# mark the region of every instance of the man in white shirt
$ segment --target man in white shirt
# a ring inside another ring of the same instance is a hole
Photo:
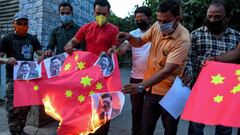
[[[120,55],[124,53],[131,47],[132,53],[132,67],[131,74],[130,83],[137,83],[135,84],[142,82],[142,81],[144,77],[144,73],[146,68],[148,55],[149,53],[151,43],[149,42],[139,48],[133,47],[127,43],[129,42],[125,41],[119,48],[119,50],[117,53],[121,54]],[[144,97],[144,89],[143,91],[138,93],[132,94],[130,94],[130,96],[132,107],[132,135],[140,135],[141,133],[141,120],[142,112]],[[141,36],[150,28],[151,24],[151,17],[152,13],[150,8],[143,6],[138,8],[137,8],[134,13],[135,17],[135,21],[138,27],[138,28],[130,32],[131,35],[135,37],[139,37]]]

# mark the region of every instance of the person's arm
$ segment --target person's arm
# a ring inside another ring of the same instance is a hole
[[[138,84],[132,84],[124,86],[124,88],[123,92],[126,93],[136,93],[137,91],[137,85],[140,85],[144,87],[142,88],[148,88],[160,82],[165,79],[170,75],[172,74],[172,72],[180,66],[182,65],[182,64],[187,58],[188,53],[189,49],[191,43],[187,41],[188,42],[181,42],[178,44],[176,44],[174,49],[168,54],[167,58],[166,63],[163,69],[157,72],[150,78],[149,79],[142,82]]]
[[[3,37],[0,41],[0,64],[9,64],[13,65],[17,64],[17,61],[14,57],[6,58],[3,57],[4,55],[7,51],[7,47],[9,39],[7,37]]]
[[[124,32],[119,32],[117,36],[117,39],[119,43],[122,43],[126,40],[128,40],[131,45],[135,47],[140,47],[147,43],[148,42],[143,41],[141,38],[135,37],[128,33]]]
[[[44,56],[50,56],[54,55],[53,49],[54,51],[57,42],[56,41],[56,34],[55,33],[56,29],[53,29],[51,33],[49,41],[47,47],[44,52]]]
[[[188,56],[187,63],[185,69],[184,74],[182,78],[183,83],[186,85],[190,85],[190,82],[193,76],[193,71],[195,60],[197,56],[197,44],[196,39],[197,41],[197,35],[193,32],[191,35],[191,45]]]
[[[213,60],[215,61],[226,62],[233,62],[237,61],[240,57],[240,42],[237,47],[233,50],[225,53],[221,55],[213,57],[212,61]]]

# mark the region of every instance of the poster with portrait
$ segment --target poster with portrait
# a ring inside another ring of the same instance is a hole
[[[113,73],[115,66],[113,55],[114,54],[110,54],[102,53],[99,57],[94,65],[95,67],[95,65],[99,65],[101,67],[102,71],[104,77],[108,77],[111,76],[112,72]]]
[[[93,126],[98,127],[110,120],[114,118],[120,114],[124,105],[125,99],[125,97],[123,93],[121,92],[112,92],[108,93],[99,93],[91,95],[92,111],[92,125],[95,125]]]
[[[39,63],[36,61],[17,61],[17,65],[14,65],[14,75],[13,73],[14,80],[29,80],[34,79],[41,78],[42,74],[41,73],[41,63]]]
[[[61,53],[63,54],[56,55],[52,57],[45,59],[44,62],[45,67],[48,78],[52,78],[53,77],[58,76],[58,75],[60,72],[62,66],[68,54],[66,53]]]

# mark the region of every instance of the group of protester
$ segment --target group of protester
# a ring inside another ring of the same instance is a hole
[[[16,135],[24,134],[23,130],[27,117],[29,111],[29,107],[13,108],[13,66],[18,60],[25,61],[32,61],[34,52],[43,58],[65,52],[71,54],[76,48],[84,46],[84,50],[99,55],[103,52],[114,53],[122,55],[131,47],[132,55],[132,68],[130,84],[124,86],[123,93],[130,93],[132,108],[132,135],[153,135],[158,119],[161,117],[164,129],[165,135],[176,135],[179,119],[175,119],[159,105],[159,102],[164,96],[170,88],[176,76],[181,76],[186,84],[192,87],[202,67],[205,60],[210,60],[228,62],[234,62],[239,59],[240,43],[240,33],[237,31],[228,27],[227,23],[229,12],[223,2],[218,0],[212,1],[207,11],[205,25],[195,30],[190,33],[181,23],[181,3],[177,0],[162,0],[159,4],[157,12],[157,21],[152,24],[152,13],[150,8],[143,6],[136,9],[134,13],[135,21],[138,28],[128,33],[119,31],[118,27],[112,24],[107,21],[111,6],[107,0],[95,0],[94,5],[94,14],[96,21],[86,24],[79,28],[73,21],[73,8],[69,3],[63,2],[59,7],[59,13],[62,24],[52,30],[47,49],[43,51],[37,38],[27,33],[29,21],[26,14],[22,13],[17,13],[14,17],[13,25],[15,33],[11,33],[2,38],[0,44],[0,63],[7,63],[7,80],[6,103],[6,108],[8,112],[8,123],[11,134]],[[192,122],[190,122],[188,130],[188,135],[203,135],[204,124]],[[220,125],[216,125],[216,135],[231,135],[233,128]],[[94,135],[107,135],[109,130],[110,120],[94,133]],[[4,54],[6,54],[6,58],[3,58]]]

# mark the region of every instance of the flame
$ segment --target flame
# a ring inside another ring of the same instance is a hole
[[[87,135],[91,133],[95,133],[97,130],[98,129],[108,121],[101,120],[99,117],[99,114],[96,109],[93,109],[92,112],[91,122],[90,126],[91,128],[87,131],[81,133],[78,135]]]
[[[61,123],[58,124],[61,125],[62,121],[62,117],[58,114],[53,106],[49,96],[48,95],[44,97],[42,101],[43,101],[44,107],[45,112],[50,116]]]

